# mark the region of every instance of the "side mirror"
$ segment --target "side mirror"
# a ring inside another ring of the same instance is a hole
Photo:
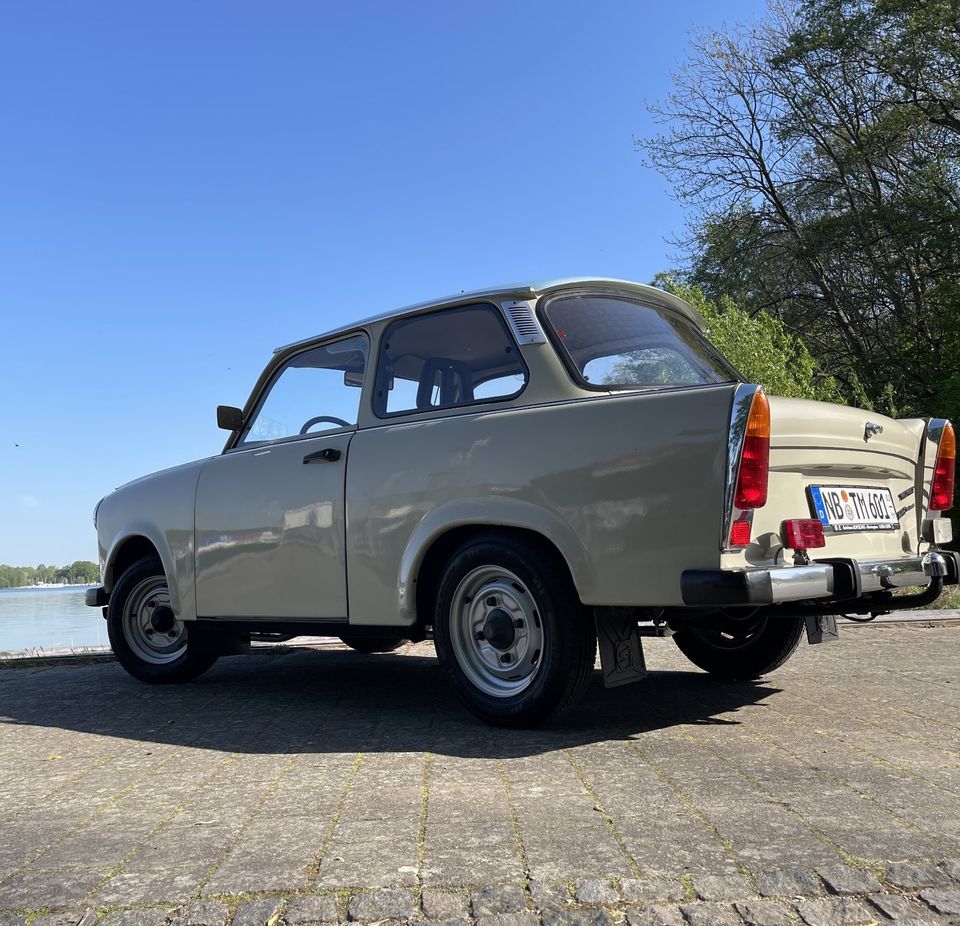
[[[219,428],[231,431],[239,431],[244,425],[242,409],[236,407],[221,405],[217,407],[217,423]]]

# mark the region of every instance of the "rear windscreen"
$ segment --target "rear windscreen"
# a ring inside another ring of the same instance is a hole
[[[678,315],[620,297],[570,294],[549,299],[543,311],[546,321],[574,373],[588,385],[599,388],[701,385],[737,381],[741,378],[737,372],[690,321]]]

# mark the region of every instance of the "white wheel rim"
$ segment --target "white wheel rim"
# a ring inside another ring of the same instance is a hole
[[[170,608],[170,596],[165,577],[150,577],[137,584],[128,596],[124,606],[122,625],[125,640],[135,655],[146,662],[156,665],[168,664],[176,660],[185,652],[187,645],[187,630],[185,624],[174,617],[171,626],[167,627],[167,622],[158,622],[156,618],[159,608]]]
[[[500,566],[488,565],[474,568],[461,580],[453,596],[449,617],[452,647],[459,666],[472,684],[487,695],[500,698],[515,696],[529,687],[541,670],[546,636],[540,610],[528,588],[514,573]]]

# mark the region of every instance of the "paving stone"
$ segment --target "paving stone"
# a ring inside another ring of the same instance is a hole
[[[713,902],[702,902],[684,905],[681,909],[686,920],[691,926],[736,926],[740,922],[737,914],[730,905]]]
[[[278,899],[266,898],[242,901],[237,907],[231,926],[265,926],[277,914],[282,902]]]
[[[812,872],[793,868],[787,868],[759,874],[756,877],[757,888],[762,897],[808,897],[819,896],[822,892],[819,880]]]
[[[26,916],[10,913],[0,913],[0,926],[23,926],[26,920]]]
[[[445,920],[431,920],[427,919],[409,921],[416,924],[416,926],[474,926],[473,921],[468,917]]]
[[[876,921],[876,917],[861,900],[845,896],[799,901],[796,905],[797,912],[808,926],[865,926]]]
[[[889,885],[910,891],[915,891],[931,887],[950,887],[950,879],[945,872],[934,865],[901,862],[892,864],[886,869],[884,879]]]
[[[351,920],[362,922],[374,922],[390,919],[408,919],[413,915],[414,905],[412,896],[408,891],[392,890],[380,890],[355,895],[349,900],[348,911]]]
[[[476,891],[471,896],[471,904],[474,916],[478,917],[506,913],[520,912],[526,910],[526,903],[523,891],[515,885],[501,884],[487,886]]]
[[[920,895],[922,900],[938,913],[951,916],[960,916],[960,890],[946,890],[933,889],[922,891]]]
[[[685,900],[686,894],[683,885],[674,879],[660,878],[652,878],[648,879],[624,879],[619,883],[624,900],[630,902],[643,901],[657,903]]]
[[[549,911],[543,913],[543,926],[613,926],[613,922],[604,910],[595,908],[591,909],[581,908]]]
[[[516,912],[493,914],[482,916],[477,919],[477,926],[539,926],[539,922],[536,914],[531,911],[525,911],[520,912]]]
[[[31,921],[31,926],[36,923],[40,926],[93,926],[97,918],[96,910],[71,910],[62,912],[52,912],[39,915]]]
[[[941,926],[943,921],[929,918],[908,917],[910,918],[900,918],[887,921],[884,921],[884,926]]]
[[[627,909],[626,916],[628,926],[683,926],[684,920],[679,907],[654,904],[647,907]]]
[[[750,881],[742,875],[711,875],[694,875],[692,880],[695,891],[700,898],[705,901],[719,901],[744,899],[756,896],[756,891]]]
[[[794,921],[782,905],[772,900],[755,899],[735,902],[734,907],[748,926],[792,926]]]
[[[216,901],[197,901],[180,906],[174,910],[169,920],[170,926],[225,926],[229,918],[229,910],[226,904]]]
[[[607,881],[596,879],[580,881],[576,886],[575,894],[577,902],[585,904],[613,904],[618,902],[620,898],[615,888]]]
[[[125,905],[187,901],[200,881],[202,876],[196,868],[179,869],[175,868],[148,872],[142,871],[122,872],[105,883],[93,896],[93,902],[102,906]]]
[[[469,913],[469,901],[466,895],[461,893],[429,890],[425,890],[422,894],[421,901],[424,915],[428,920],[437,921],[448,921],[467,917]]]
[[[4,883],[0,889],[0,904],[11,910],[48,908],[52,906],[73,908],[102,881],[107,873],[100,869],[55,870],[51,871],[35,869],[31,866]]]
[[[911,898],[900,894],[886,893],[868,894],[867,899],[889,919],[910,919],[928,912]]]
[[[791,914],[801,899],[832,902],[803,908],[809,918],[857,926],[864,906],[876,921],[960,926],[960,914],[938,912],[913,894],[960,891],[960,863],[924,832],[958,849],[960,766],[943,761],[948,719],[960,700],[943,655],[960,647],[960,629],[857,628],[839,648],[801,648],[782,672],[778,686],[717,688],[705,677],[691,675],[681,653],[655,641],[661,678],[635,705],[610,721],[602,689],[588,691],[582,717],[608,717],[598,726],[578,723],[521,734],[480,728],[448,700],[430,642],[412,645],[368,676],[352,654],[304,649],[217,668],[217,684],[191,689],[139,689],[135,699],[116,664],[0,670],[0,713],[9,720],[0,739],[0,808],[0,909],[0,926],[26,926],[22,912],[35,910],[30,926],[72,926],[86,905],[109,911],[96,926],[160,926],[169,912],[228,882],[238,898],[272,894],[307,901],[307,863],[317,858],[339,799],[343,810],[314,885],[409,892],[453,888],[460,901],[424,900],[411,913],[417,922],[479,926],[463,905],[487,884],[522,888],[532,910],[568,912],[571,922],[627,918],[628,926],[681,926],[679,906],[694,897],[688,878],[739,874],[720,841],[706,835],[694,808],[711,820],[738,858],[756,872],[756,889]],[[908,860],[891,865],[882,891],[840,866],[837,854],[812,835],[811,825],[857,858]],[[568,881],[614,879],[624,906],[577,905]],[[563,752],[573,754],[645,876],[637,879]],[[422,868],[415,850],[427,743],[437,743],[430,780],[430,811]],[[903,697],[921,713],[907,715],[895,704],[863,723],[858,707],[888,698],[884,676],[895,672]],[[749,896],[730,898],[736,917],[773,918],[776,910]],[[478,901],[479,917],[530,916],[521,905]],[[267,908],[240,900],[236,926],[264,926]],[[519,858],[500,772],[508,781],[529,869]],[[311,698],[298,698],[295,677],[311,679]],[[337,913],[333,906],[290,926],[304,926]],[[131,857],[125,852],[140,832],[152,834]],[[212,917],[194,911],[186,917],[223,923],[222,906]],[[181,808],[176,821],[159,827],[171,807]],[[797,819],[756,785],[794,807]],[[832,883],[833,894],[814,872],[820,865]],[[837,781],[855,781],[866,802]],[[224,857],[214,880],[206,880],[213,862]],[[358,671],[363,686],[344,686]]]
[[[534,905],[537,909],[543,911],[561,908],[573,902],[566,882],[553,882],[537,880],[530,880],[527,887]]]
[[[882,886],[877,878],[871,873],[845,865],[835,865],[837,866],[822,867],[817,870],[830,892],[834,894],[844,894],[859,895],[882,891]]]
[[[304,926],[315,923],[335,923],[338,918],[337,902],[334,895],[306,895],[296,896],[291,899],[284,914],[284,922],[289,926]]]
[[[166,909],[135,910],[115,910],[108,913],[99,921],[98,926],[163,926],[173,911]]]

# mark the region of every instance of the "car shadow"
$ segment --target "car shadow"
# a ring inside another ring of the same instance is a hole
[[[430,752],[461,757],[510,757],[539,754],[600,741],[634,738],[658,729],[691,724],[737,724],[740,709],[761,705],[780,690],[761,684],[721,684],[701,672],[652,671],[644,682],[606,690],[597,671],[582,702],[560,721],[536,730],[510,730],[488,727],[468,712],[455,697],[435,657],[402,653],[367,656],[344,650],[317,650],[305,648],[221,659],[211,671],[190,685],[150,686],[133,680],[114,662],[86,665],[60,665],[39,669],[14,668],[0,672],[0,723],[63,729],[124,739],[240,753],[279,753]]]

